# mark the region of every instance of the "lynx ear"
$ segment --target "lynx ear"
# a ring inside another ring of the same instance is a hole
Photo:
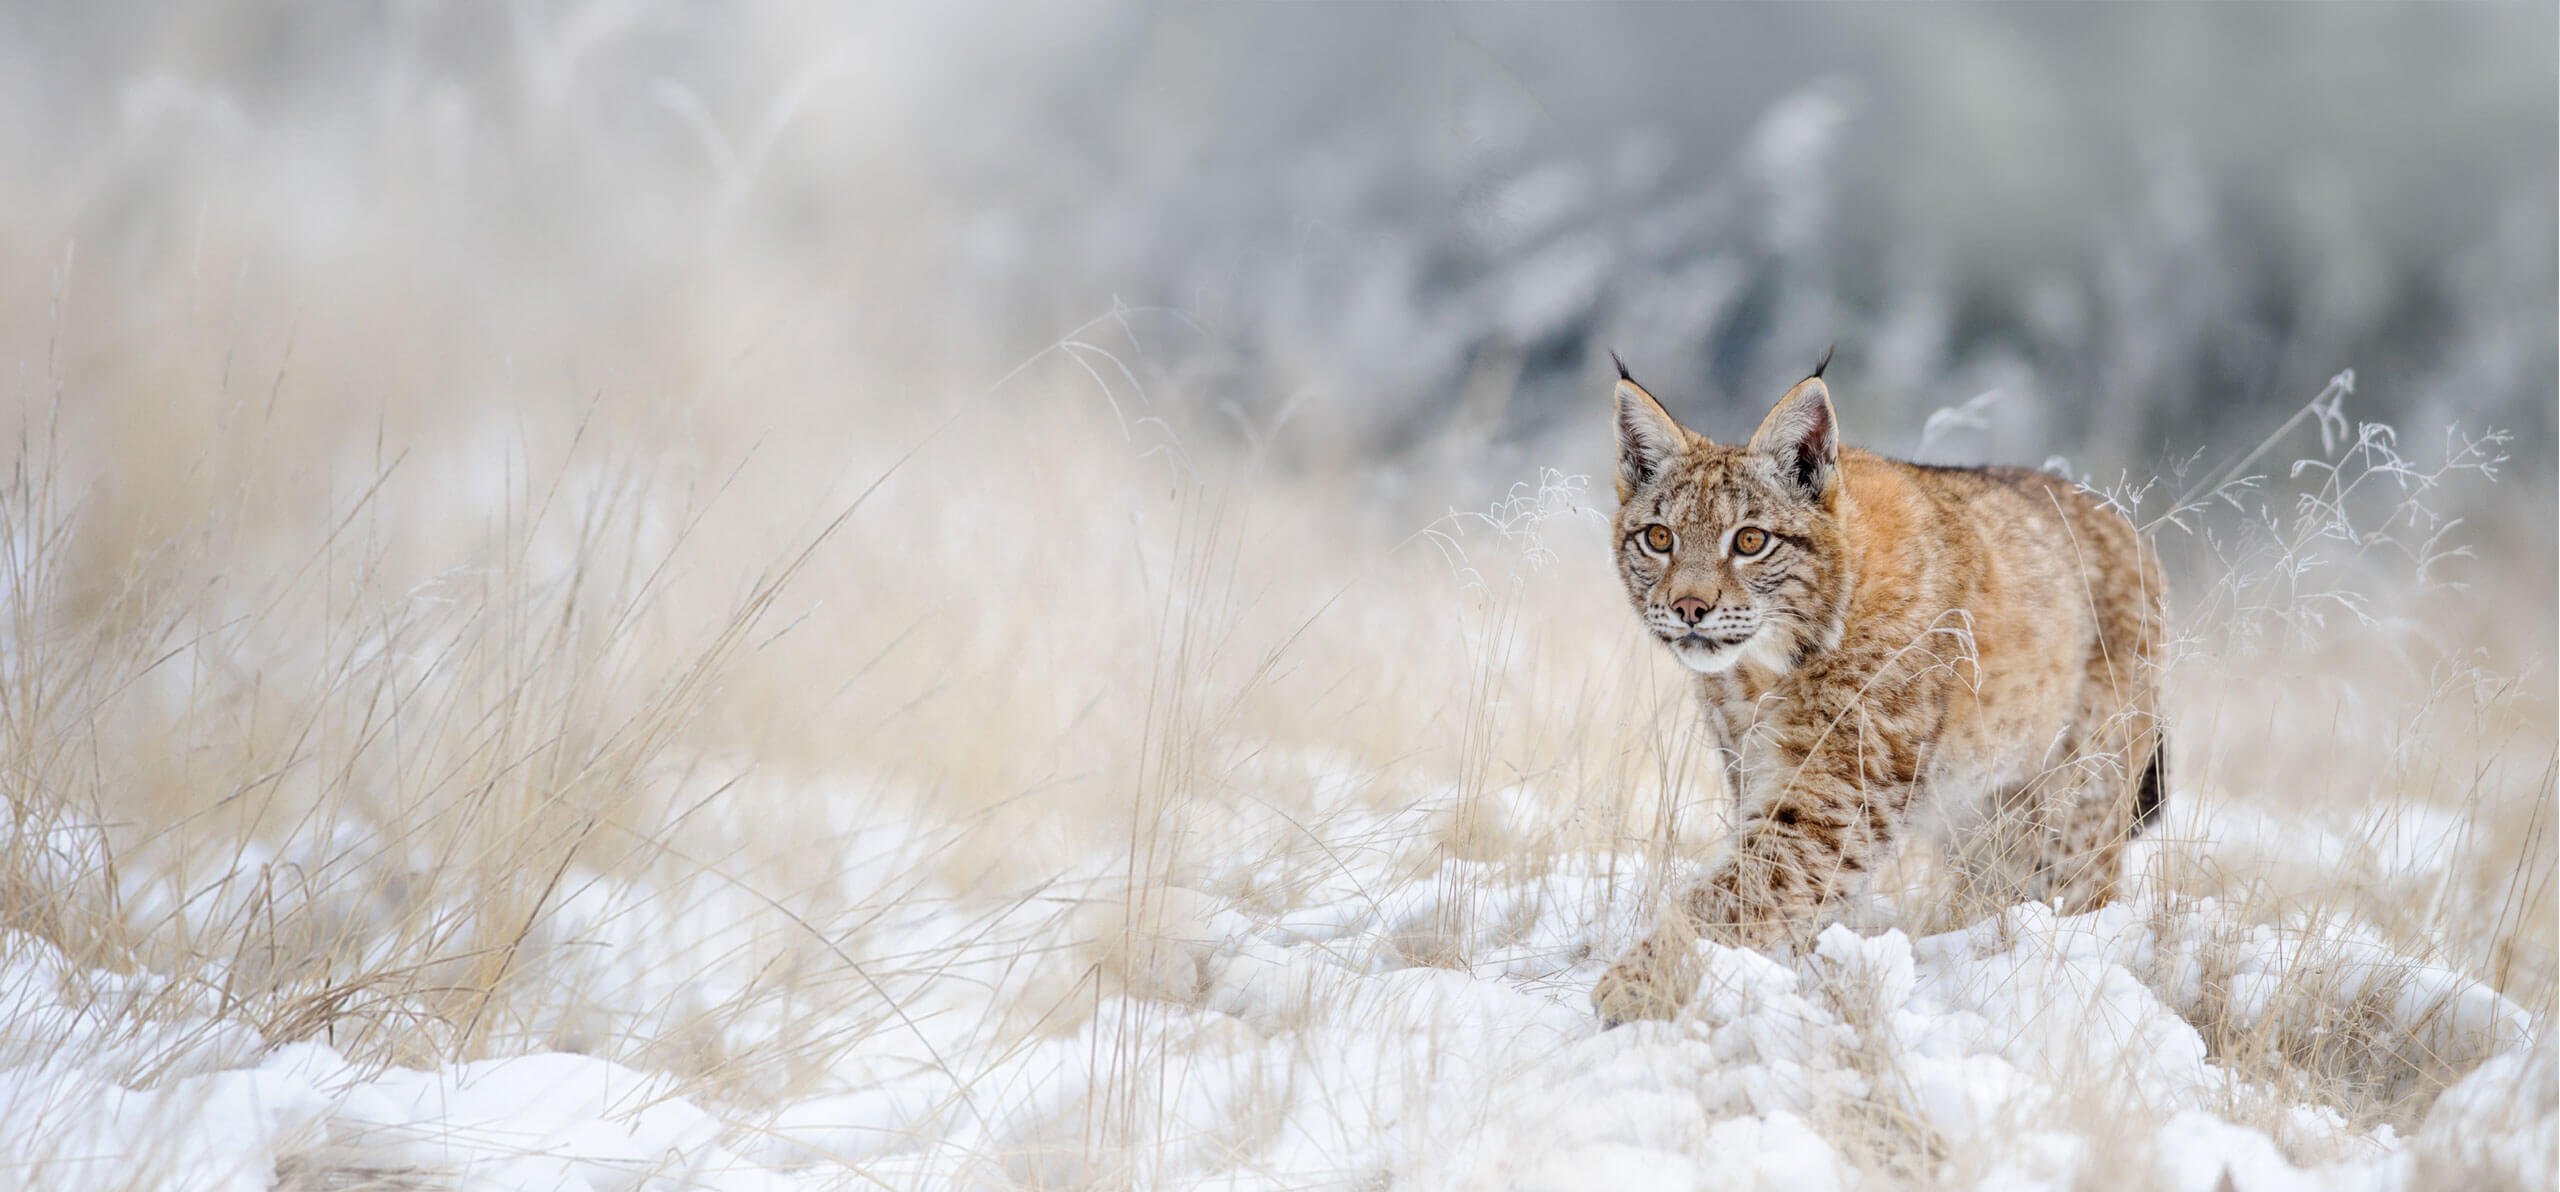
[[[1763,421],[1750,442],[1750,449],[1777,462],[1780,473],[1807,496],[1831,505],[1839,467],[1839,447],[1836,418],[1824,383],[1817,375],[1800,382],[1781,399]]]
[[[1658,402],[1629,376],[1621,362],[1614,394],[1615,414],[1614,418],[1618,457],[1617,492],[1622,502],[1631,497],[1635,489],[1658,477],[1686,447],[1689,435]]]

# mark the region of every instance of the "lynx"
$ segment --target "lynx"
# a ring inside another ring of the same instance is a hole
[[[1842,446],[1823,368],[1788,390],[1743,447],[1716,443],[1685,428],[1620,365],[1615,394],[1619,508],[1614,518],[1616,563],[1636,613],[1695,680],[1738,812],[1728,854],[1677,897],[1656,928],[1602,976],[1591,996],[1606,1022],[1675,1015],[1699,980],[1693,939],[1768,950],[1795,944],[1920,824],[1935,825],[1966,885],[2002,901],[2040,897],[2073,914],[2113,898],[2127,841],[2160,814],[2166,786],[2158,685],[2166,607],[2158,563],[2132,524],[2069,481],[2039,471],[1913,465]]]

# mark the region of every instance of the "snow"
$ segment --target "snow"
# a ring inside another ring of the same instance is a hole
[[[771,906],[732,883],[669,889],[592,877],[571,884],[550,924],[552,979],[597,1001],[595,1040],[647,1036],[734,1000],[719,1043],[748,1056],[781,1040],[842,1038],[820,1071],[690,1081],[644,1048],[606,1058],[539,1047],[574,1015],[497,1036],[487,1057],[423,1068],[354,1065],[322,1041],[266,1041],[168,975],[85,970],[35,935],[0,933],[0,1170],[40,1173],[45,1188],[264,1189],[293,1172],[400,1173],[469,1189],[920,1188],[1122,1185],[1188,1188],[1364,1187],[1562,1189],[1834,1189],[1895,1184],[2022,1190],[2114,1184],[2179,1189],[2391,1188],[2460,1185],[2548,1188],[2560,1095],[2540,1022],[2493,991],[2342,920],[2259,923],[2209,899],[2168,902],[2148,894],[2070,918],[2033,903],[1936,936],[1832,925],[1801,955],[1780,958],[1702,943],[1702,978],[1688,1017],[1602,1031],[1586,1005],[1591,980],[1641,924],[1647,865],[1635,856],[1558,856],[1537,867],[1460,859],[1414,868],[1417,848],[1354,847],[1410,825],[1347,806],[1322,822],[1343,841],[1327,874],[1276,875],[1240,845],[1232,871],[1134,890],[1105,866],[1055,882],[1042,898],[987,904],[901,878],[925,836],[851,822],[839,892],[857,907],[893,888],[902,896],[824,952],[887,974],[886,958],[940,952],[930,974],[880,977],[899,1013],[866,996],[797,1006],[756,1002],[749,970],[771,959],[739,943]],[[2464,1073],[2407,1136],[2253,1084],[2217,1058],[2205,1031],[2287,1030],[2308,999],[2368,1023],[2378,1054],[2425,1053]],[[1109,992],[1076,982],[1084,964],[1116,974]],[[154,1013],[109,1013],[157,997]]]

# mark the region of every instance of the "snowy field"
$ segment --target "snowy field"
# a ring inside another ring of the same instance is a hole
[[[2073,919],[2034,904],[1938,935],[1836,924],[1793,963],[1715,946],[1695,1009],[1679,1022],[1600,1031],[1584,1000],[1604,957],[1633,927],[1644,862],[1621,854],[1556,859],[1547,865],[1438,859],[1433,837],[1390,816],[1328,819],[1328,865],[1294,875],[1269,866],[1296,827],[1277,818],[1226,838],[1233,870],[1129,893],[1107,860],[1022,902],[990,905],[911,875],[935,842],[912,822],[866,822],[859,800],[802,791],[842,811],[861,850],[835,877],[849,903],[897,898],[813,938],[836,962],[789,994],[756,994],[765,959],[740,953],[778,929],[776,909],[752,889],[704,880],[670,888],[576,877],[547,927],[577,952],[543,978],[577,994],[536,1012],[582,1021],[593,1045],[573,1051],[496,1046],[488,1057],[425,1067],[359,1065],[318,1037],[285,1042],[223,1013],[220,975],[88,970],[26,933],[8,935],[0,1159],[23,1185],[56,1188],[1015,1188],[1019,1187],[1813,1189],[1868,1187],[2261,1189],[2550,1188],[2555,1107],[2546,1023],[2465,974],[2404,955],[2349,921],[2260,926],[2217,900],[2142,897]],[[718,1053],[789,1058],[702,1078],[647,1053],[610,1060],[614,1038],[681,1037]],[[2238,1038],[2327,1056],[2299,1085],[2230,1046]],[[2409,1099],[2425,1108],[2374,1120],[2358,1110]],[[2345,1099],[2320,1095],[2324,1079],[2361,1086]]]

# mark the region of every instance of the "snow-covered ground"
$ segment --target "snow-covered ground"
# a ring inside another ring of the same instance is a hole
[[[12,1185],[64,1189],[433,1187],[610,1189],[1027,1187],[1781,1189],[1888,1187],[2270,1189],[2551,1187],[2557,1073],[2543,1023],[2482,985],[2338,920],[2258,927],[2216,900],[2140,895],[2091,915],[2061,919],[2039,904],[1915,940],[1879,899],[1790,961],[1714,946],[1690,1016],[1603,1032],[1585,1004],[1591,979],[1644,915],[1644,859],[1613,854],[1414,867],[1435,845],[1391,816],[1334,816],[1318,871],[1271,873],[1276,823],[1231,823],[1229,869],[1190,887],[1129,883],[1106,859],[1034,896],[996,903],[913,879],[931,835],[891,821],[860,825],[835,883],[864,914],[796,929],[746,880],[663,888],[597,878],[571,882],[544,959],[560,1016],[523,1037],[575,1038],[584,1014],[593,1053],[711,1022],[720,1054],[788,1056],[706,1077],[682,1061],[538,1050],[436,1067],[355,1066],[320,1038],[268,1039],[224,1011],[222,974],[84,971],[31,934],[0,934],[0,1171]],[[2277,1088],[2213,1042],[2277,1039],[2308,1054],[2330,1033],[2358,1035],[2338,1072],[2370,1083],[2460,1077],[2410,1129],[2348,1120],[2309,1083]],[[759,1003],[754,990],[777,929],[822,940],[838,992]],[[2205,836],[2194,813],[2171,840]]]

